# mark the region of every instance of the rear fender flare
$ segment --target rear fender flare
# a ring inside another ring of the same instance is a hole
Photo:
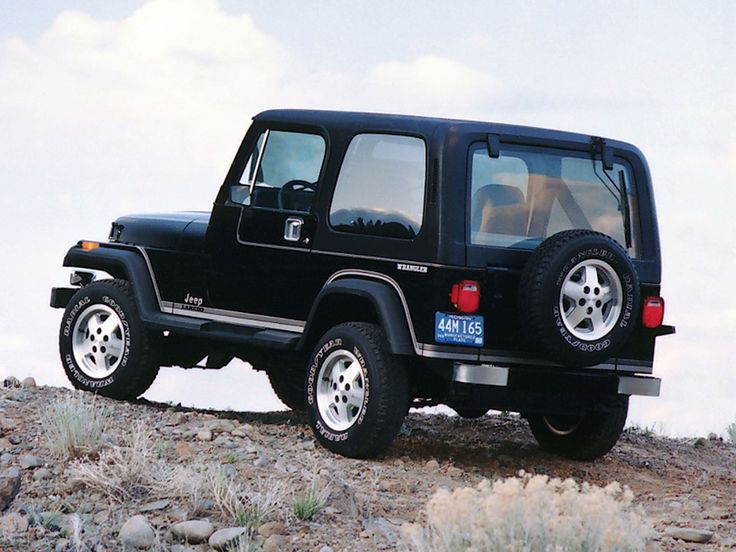
[[[325,313],[320,310],[324,305],[326,299],[341,295],[360,298],[371,304],[386,335],[392,353],[402,355],[411,355],[415,353],[414,342],[405,310],[397,291],[385,282],[365,279],[345,277],[336,280],[325,285],[316,298],[311,310],[301,339],[298,345],[298,349],[303,349],[320,337],[323,332],[320,327],[319,317]],[[348,312],[339,322],[353,321]]]

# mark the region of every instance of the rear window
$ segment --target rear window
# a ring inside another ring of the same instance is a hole
[[[378,134],[359,134],[352,139],[347,150],[336,184],[329,215],[330,225],[338,231],[387,237],[410,239],[418,234],[422,226],[426,170],[426,146],[422,139],[409,136]]]
[[[472,145],[470,152],[469,240],[473,245],[533,249],[547,237],[564,230],[573,229],[592,229],[609,235],[627,250],[631,257],[637,257],[639,249],[638,214],[630,167],[623,161],[615,162],[612,170],[604,171],[601,161],[583,153],[559,150],[518,146],[503,148],[498,158],[490,158],[485,143]],[[626,214],[630,222],[629,242],[627,247]]]

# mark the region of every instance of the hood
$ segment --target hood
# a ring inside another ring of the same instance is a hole
[[[109,241],[162,249],[198,251],[204,246],[204,240],[210,217],[210,213],[204,212],[178,212],[176,213],[139,214],[122,216],[113,222],[110,234]]]

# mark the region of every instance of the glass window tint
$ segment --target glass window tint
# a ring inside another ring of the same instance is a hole
[[[631,246],[627,252],[633,257],[637,257],[639,240],[636,197],[631,193],[632,185],[630,168],[624,163],[615,163],[613,170],[604,171],[600,160],[593,161],[589,155],[566,151],[527,147],[509,147],[503,149],[499,158],[490,158],[484,143],[471,146],[470,157],[471,169],[470,222],[469,220],[471,244],[533,249],[545,238],[567,229],[591,229],[607,234],[626,247],[624,210],[622,206],[619,189],[623,185],[630,218]]]
[[[415,137],[378,134],[361,134],[353,138],[346,153],[337,181],[330,210],[329,223],[338,231],[408,239],[415,237],[422,227],[426,170],[426,147],[423,140]]]
[[[233,186],[230,200],[247,205],[286,210],[309,211],[315,195],[321,168],[324,160],[326,146],[324,138],[319,135],[295,132],[267,130],[260,136],[241,176],[239,186]]]

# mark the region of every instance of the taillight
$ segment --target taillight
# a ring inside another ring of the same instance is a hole
[[[661,297],[653,296],[649,296],[644,299],[642,315],[642,323],[645,328],[657,328],[662,324],[664,316],[665,305],[664,301]]]
[[[453,284],[449,295],[452,303],[457,310],[463,313],[473,313],[477,311],[479,307],[480,297],[480,284],[476,281],[468,280],[464,280],[460,282]]]

